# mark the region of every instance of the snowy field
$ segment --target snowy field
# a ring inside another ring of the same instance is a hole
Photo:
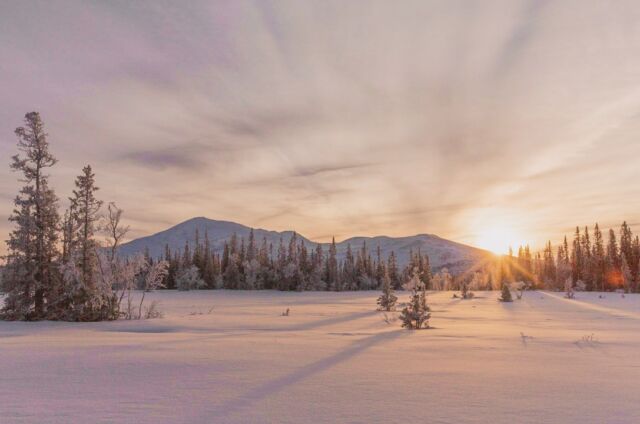
[[[456,423],[639,423],[640,413],[640,296],[607,294],[603,300],[595,293],[577,293],[577,300],[566,300],[558,293],[527,292],[521,300],[506,305],[496,301],[499,293],[479,293],[475,300],[452,299],[452,292],[430,294],[434,329],[413,332],[401,329],[393,315],[374,311],[377,292],[321,293],[199,291],[195,292],[155,292],[148,297],[159,300],[166,317],[153,320],[97,323],[25,322],[0,322],[0,423],[391,423],[395,422]],[[400,293],[400,301],[407,300],[407,293]],[[289,307],[291,316],[280,316]]]

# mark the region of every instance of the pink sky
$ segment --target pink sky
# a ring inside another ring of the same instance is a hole
[[[13,131],[27,111],[40,110],[50,135],[51,149],[60,161],[51,174],[64,207],[75,177],[86,162],[94,167],[104,200],[117,202],[123,209],[136,237],[158,231],[195,215],[277,230],[294,229],[316,241],[360,235],[432,233],[468,244],[486,245],[487,234],[498,230],[510,243],[529,242],[538,247],[548,239],[557,241],[575,225],[618,226],[622,220],[640,222],[640,83],[640,4],[636,1],[436,1],[370,2],[316,1],[241,2],[236,0],[211,2],[17,2],[0,3],[0,159],[0,234],[8,234],[12,199],[20,186],[7,164],[16,151]]]

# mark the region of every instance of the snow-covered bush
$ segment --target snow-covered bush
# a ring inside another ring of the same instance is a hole
[[[146,292],[158,289],[159,288],[164,287],[165,278],[168,273],[169,262],[165,261],[161,261],[151,264],[145,260],[146,266],[146,271],[142,279],[143,283],[141,300],[140,300],[137,317],[139,320],[143,316],[142,311],[143,303],[145,298]],[[145,314],[145,316],[151,315],[159,315],[159,313],[156,309],[157,305],[152,302]]]
[[[178,290],[185,291],[198,289],[202,288],[206,285],[204,281],[200,276],[198,268],[195,266],[190,266],[179,271],[176,277],[176,286]]]
[[[159,309],[159,302],[155,300],[154,300],[147,306],[145,306],[144,318],[147,319],[163,318],[163,314]]]
[[[518,300],[522,299],[523,294],[525,290],[529,287],[529,284],[523,281],[516,281],[518,282],[513,282],[511,285],[511,289],[515,291],[516,293],[516,297]]]
[[[471,283],[466,281],[462,281],[461,286],[461,292],[460,297],[463,299],[470,299],[474,297],[474,293],[469,289],[470,284]]]
[[[49,306],[49,313],[51,318],[69,321],[91,321],[112,320],[118,318],[118,307],[115,296],[110,283],[98,278],[91,284],[86,284],[82,275],[82,269],[78,266],[74,254],[70,260],[61,264],[60,269],[62,277],[62,292],[57,298],[55,303]]]

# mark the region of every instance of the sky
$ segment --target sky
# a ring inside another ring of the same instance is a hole
[[[35,1],[0,0],[0,234],[8,234],[12,200],[21,185],[8,165],[16,149],[15,129],[28,111],[39,110],[46,124],[51,150],[60,161],[50,172],[63,208],[77,174],[86,163],[94,166],[102,200],[116,202],[125,212],[132,238],[156,232],[198,215],[274,230],[292,229],[316,241],[371,235],[400,236],[427,233],[482,247],[501,249],[507,244],[557,242],[577,225],[619,226],[623,219],[634,225],[640,220],[640,3],[636,1],[326,1]]]

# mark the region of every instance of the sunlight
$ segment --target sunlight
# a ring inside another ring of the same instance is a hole
[[[510,246],[516,253],[519,246],[527,244],[522,233],[522,229],[527,227],[523,221],[523,214],[513,210],[492,207],[488,208],[474,209],[467,218],[469,225],[473,232],[470,242],[476,246],[500,255],[508,253]]]
[[[476,237],[476,245],[481,248],[487,249],[496,254],[507,254],[510,246],[516,249],[519,244],[518,237],[512,230],[507,227],[499,226],[488,226],[478,233]]]

